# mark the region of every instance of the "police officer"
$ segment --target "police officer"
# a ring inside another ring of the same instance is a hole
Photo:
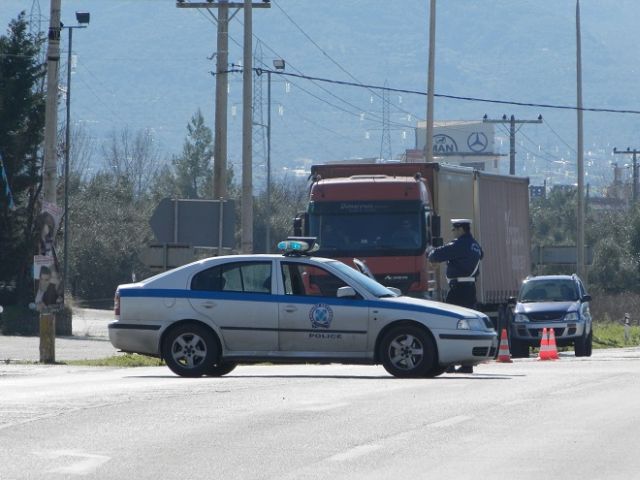
[[[478,274],[479,265],[483,255],[482,248],[470,233],[471,219],[451,219],[454,240],[443,246],[431,250],[428,254],[428,260],[433,263],[447,262],[446,271],[446,276],[449,283],[449,290],[446,297],[446,303],[457,305],[474,309],[477,301],[475,281]],[[473,367],[464,365],[455,372],[466,373],[473,373]]]

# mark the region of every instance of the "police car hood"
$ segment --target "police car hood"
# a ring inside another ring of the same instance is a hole
[[[473,318],[484,317],[483,313],[467,308],[430,300],[415,298],[404,296],[398,297],[389,297],[381,298],[380,300],[399,309],[405,308],[414,311],[422,311],[433,314],[440,314],[444,316],[459,318]]]

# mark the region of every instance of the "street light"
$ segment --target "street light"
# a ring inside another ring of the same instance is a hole
[[[268,104],[267,139],[267,177],[266,200],[266,253],[270,253],[271,249],[271,237],[270,233],[271,227],[271,75],[272,71],[267,69],[268,87]],[[285,69],[285,60],[281,59],[274,59],[273,64],[274,68],[281,71]]]
[[[69,180],[70,148],[70,112],[71,90],[71,66],[72,44],[72,34],[74,29],[86,28],[90,21],[90,12],[76,12],[76,19],[79,25],[69,26],[65,26],[61,24],[61,28],[68,28],[69,35],[67,67],[66,116],[65,138],[64,197],[64,228],[63,249],[64,253],[63,272],[62,280],[68,285],[68,252],[68,246],[69,228],[68,224],[69,212],[68,206],[69,200]]]

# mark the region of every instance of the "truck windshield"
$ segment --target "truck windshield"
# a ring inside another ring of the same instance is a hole
[[[426,244],[424,220],[424,216],[417,212],[394,212],[390,213],[363,213],[337,214],[327,213],[310,215],[309,234],[318,238],[320,246],[319,255],[323,253],[331,257],[346,255],[379,255],[383,250],[387,254],[406,255],[418,255],[423,251]]]

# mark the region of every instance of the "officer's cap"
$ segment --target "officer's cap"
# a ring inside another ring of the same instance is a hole
[[[471,225],[472,221],[470,219],[458,218],[456,219],[451,219],[451,223],[454,228],[456,228],[460,227],[464,225]]]

